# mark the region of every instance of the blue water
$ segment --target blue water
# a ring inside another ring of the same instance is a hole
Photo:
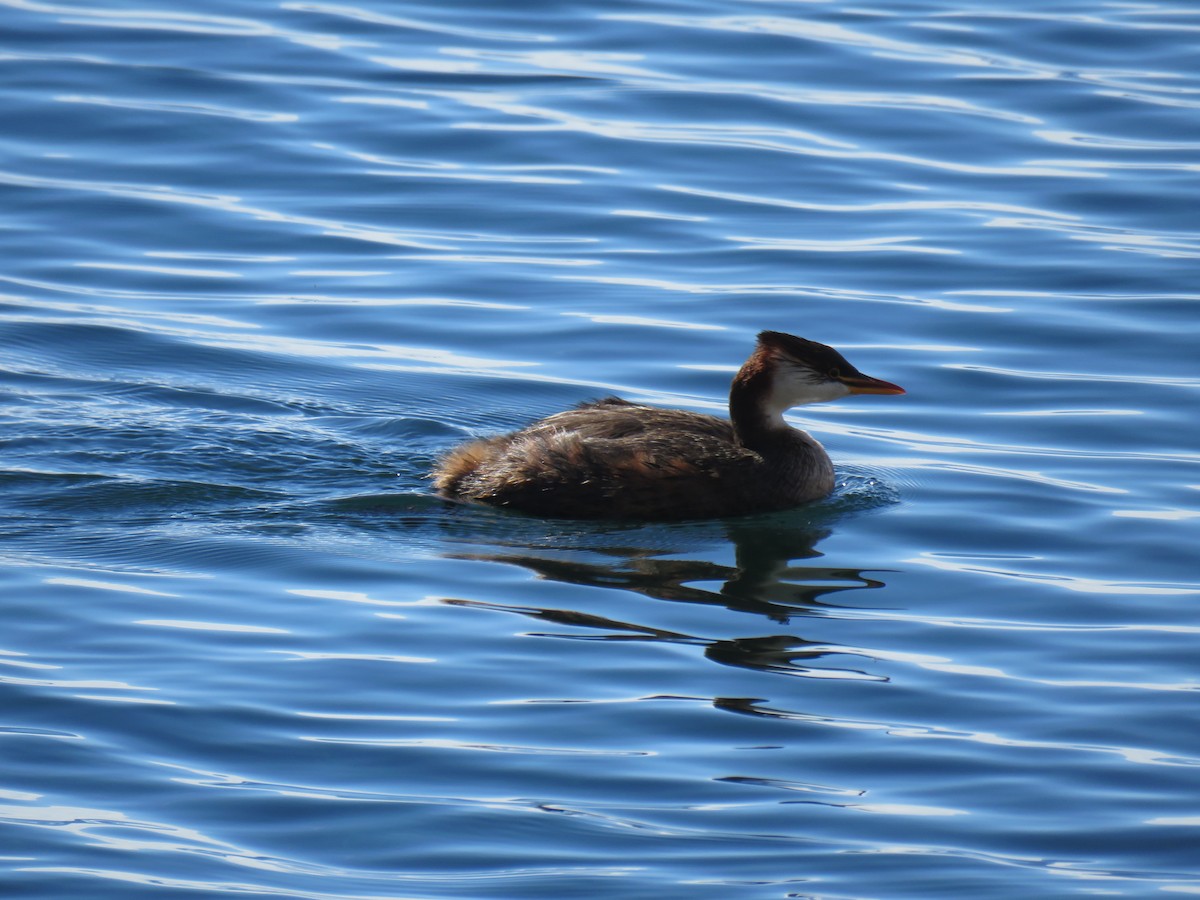
[[[1200,6],[1191,3],[825,2],[338,3],[87,4],[0,0],[0,893],[7,897],[565,898],[1004,898],[1200,894],[1200,374]],[[792,412],[835,458],[840,484],[831,499],[781,515],[667,525],[554,522],[441,503],[424,476],[448,447],[605,394],[711,412],[723,408],[729,379],[764,327],[834,344],[865,372],[906,386],[906,397],[862,397]]]

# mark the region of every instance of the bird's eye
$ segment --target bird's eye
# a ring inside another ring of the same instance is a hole
[[[839,367],[833,367],[827,373],[829,378],[834,379],[838,379],[842,376]]]

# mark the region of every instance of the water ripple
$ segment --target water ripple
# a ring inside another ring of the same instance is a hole
[[[1076,576],[1060,573],[1038,573],[987,566],[976,560],[962,560],[942,555],[926,555],[908,560],[912,563],[948,571],[965,572],[1034,583],[1078,592],[1096,594],[1123,594],[1137,596],[1166,595],[1191,595],[1200,594],[1200,583],[1163,583],[1116,581]],[[1197,685],[1192,685],[1187,689],[1197,689]]]
[[[306,13],[344,18],[373,25],[380,25],[405,30],[413,30],[481,40],[513,42],[546,42],[554,40],[551,36],[528,32],[503,31],[466,27],[456,22],[436,22],[408,17],[398,17],[375,10],[360,7],[295,0],[297,1],[280,3],[280,8]]]
[[[215,107],[206,105],[193,105],[166,103],[135,99],[80,95],[59,95],[54,98],[56,102],[86,104],[146,111],[224,117],[262,123],[274,123],[295,122],[298,117],[293,114],[264,112]]]
[[[126,183],[98,183],[71,179],[28,176],[13,172],[0,172],[0,183],[24,187],[101,194],[160,203],[192,205],[248,217],[258,221],[272,221],[315,228],[349,238],[391,245],[431,250],[454,250],[456,245],[441,242],[445,236],[419,235],[287,213],[243,205],[234,196],[197,193],[160,185],[155,186]]]
[[[1200,513],[1195,414],[1195,203],[1198,12],[1176,4],[865,8],[830,4],[542,9],[301,0],[204,10],[0,0],[14,39],[3,54],[5,295],[0,297],[0,523],[6,785],[0,789],[9,893],[117,897],[139,889],[315,898],[609,896],[765,899],[786,894],[1023,896],[1196,890],[1200,875],[1184,831],[1195,826],[1195,523]],[[667,525],[545,520],[440,501],[424,476],[447,448],[605,394],[723,414],[731,377],[762,327],[832,343],[865,370],[906,386],[906,398],[858,398],[790,414],[829,448],[839,484],[829,499],[777,515]]]

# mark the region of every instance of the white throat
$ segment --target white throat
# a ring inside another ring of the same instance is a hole
[[[801,371],[789,366],[785,366],[775,373],[771,389],[763,409],[764,417],[769,427],[788,428],[782,414],[792,407],[819,402],[826,402],[842,398],[850,394],[850,389],[840,381],[826,380],[814,384]]]

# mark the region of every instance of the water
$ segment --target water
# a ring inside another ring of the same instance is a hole
[[[633,898],[1056,897],[1200,892],[1198,697],[1197,211],[1200,86],[1200,8],[1190,4],[826,3],[334,4],[80,5],[0,0],[0,247],[0,604],[0,881],[6,897]],[[906,386],[907,397],[862,397],[792,413],[835,457],[840,487],[829,500],[782,515],[671,525],[550,522],[440,503],[423,478],[439,452],[605,393],[706,411],[722,408],[729,378],[763,327],[830,342],[868,373]]]

